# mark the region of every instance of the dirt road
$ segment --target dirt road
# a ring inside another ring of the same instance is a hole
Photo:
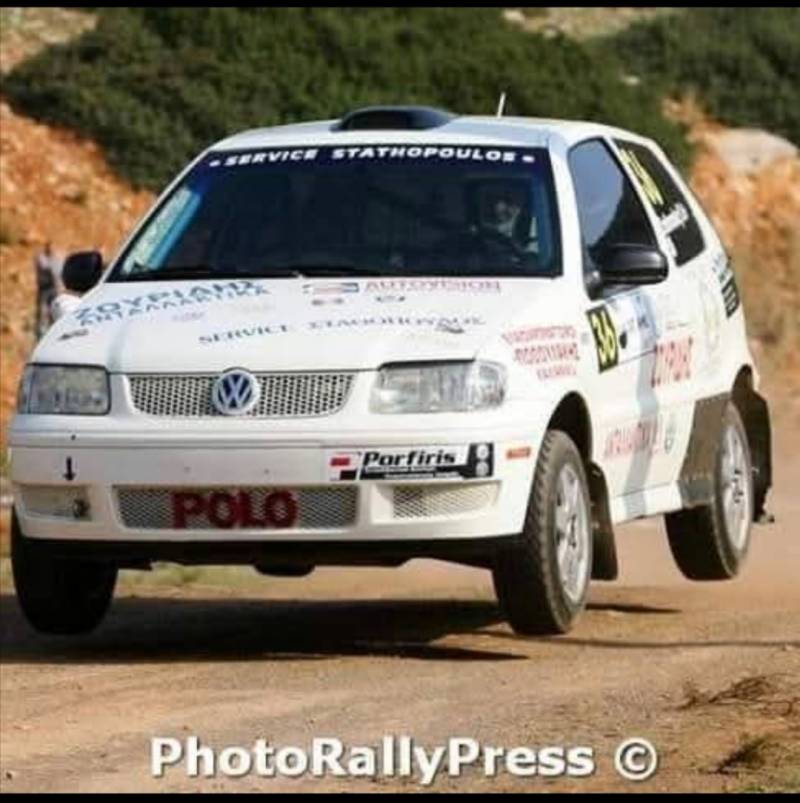
[[[397,778],[363,780],[187,778],[183,767],[174,767],[158,780],[149,774],[149,738],[198,736],[205,745],[251,747],[259,736],[275,746],[308,745],[314,736],[336,736],[349,745],[377,745],[384,735],[411,735],[417,744],[433,747],[453,736],[468,736],[494,746],[588,745],[595,749],[597,772],[585,779],[487,778],[472,768],[459,778],[437,777],[433,789],[641,789],[616,775],[611,756],[624,737],[646,736],[660,751],[660,770],[642,786],[648,790],[800,789],[800,430],[792,417],[777,435],[777,484],[771,506],[779,522],[755,529],[752,556],[742,576],[731,583],[700,585],[684,581],[673,567],[660,523],[638,523],[619,529],[622,575],[618,583],[594,583],[590,607],[570,636],[552,639],[515,638],[499,616],[486,572],[420,561],[398,570],[321,570],[306,580],[274,580],[247,574],[239,587],[126,583],[105,624],[94,635],[74,641],[36,637],[22,621],[6,577],[0,609],[0,782],[3,791],[200,790],[414,790],[418,780]]]

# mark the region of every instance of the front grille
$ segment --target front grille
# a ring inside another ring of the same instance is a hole
[[[497,490],[497,483],[476,483],[474,484],[454,484],[443,486],[419,485],[398,486],[394,488],[393,499],[394,517],[404,519],[443,516],[474,512],[490,506],[495,501]]]
[[[247,493],[250,507],[254,511],[261,510],[268,495],[276,491],[283,493],[290,491],[297,503],[297,518],[288,529],[333,529],[351,526],[356,521],[357,489],[353,486],[336,488],[318,487],[306,487],[287,489],[256,487],[196,488],[116,488],[120,517],[125,527],[133,529],[174,529],[173,493],[198,494],[207,499],[211,494],[220,493],[236,496],[240,490]],[[185,520],[186,529],[221,529],[204,514],[187,514]],[[265,525],[256,529],[282,529],[276,526]],[[232,526],[241,529],[242,525],[237,523]]]
[[[270,418],[284,418],[332,415],[343,407],[351,390],[354,374],[338,372],[311,373],[255,374],[261,390],[259,403],[243,417]],[[212,387],[219,375],[129,375],[128,380],[134,406],[139,412],[158,417],[216,417],[221,415],[212,404]]]

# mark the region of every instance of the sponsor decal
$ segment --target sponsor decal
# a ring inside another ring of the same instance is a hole
[[[344,303],[344,299],[340,296],[332,296],[330,297],[325,297],[313,298],[311,302],[313,306],[340,305]]]
[[[715,259],[713,265],[713,269],[717,277],[722,295],[726,315],[729,319],[740,306],[740,296],[731,264],[727,256],[724,252],[720,252]]]
[[[667,239],[667,246],[673,258],[677,258],[678,248],[675,239],[676,232],[692,220],[688,207],[681,201],[677,201],[668,207],[669,202],[658,183],[633,150],[620,146],[620,155],[635,177],[636,181],[656,215],[661,229]]]
[[[89,330],[85,328],[74,330],[63,333],[58,338],[59,341],[65,341],[76,338],[85,336],[89,334]]]
[[[687,305],[678,297],[669,291],[656,294],[653,298],[650,308],[654,323],[653,338],[662,337],[667,333],[677,329],[685,328],[690,322],[690,316]],[[645,303],[644,297],[636,296]]]
[[[380,315],[346,318],[332,319],[308,322],[307,328],[313,331],[324,330],[354,328],[370,328],[387,326],[406,327],[428,327],[440,331],[450,331],[461,330],[465,327],[486,325],[481,317],[473,315],[463,316],[413,315]]]
[[[666,236],[670,236],[674,231],[683,226],[689,221],[690,217],[688,210],[682,202],[677,202],[669,213],[659,219],[660,224]]]
[[[409,160],[447,162],[471,162],[495,164],[533,164],[537,161],[535,155],[526,150],[492,147],[433,145],[360,145],[347,147],[297,148],[273,148],[234,153],[212,153],[206,164],[208,168],[236,168],[288,163],[311,162],[323,164],[353,161],[363,162],[379,160],[393,162]]]
[[[172,317],[172,320],[176,322],[193,322],[201,319],[205,317],[205,312],[197,310],[177,314]]]
[[[650,349],[655,341],[656,337],[655,323],[651,312],[652,304],[641,294],[635,294],[630,298],[631,314],[621,327],[620,336],[620,345],[623,349],[627,348],[628,342],[635,335],[643,353]]]
[[[610,432],[606,438],[603,455],[606,460],[632,455],[638,453],[652,453],[656,444],[659,430],[659,418],[643,420],[616,428]]]
[[[199,336],[199,342],[205,345],[284,333],[310,331],[314,332],[364,328],[395,327],[429,328],[435,331],[462,334],[466,328],[485,325],[485,321],[478,316],[465,316],[461,317],[384,315],[309,321],[296,328],[286,324],[257,325],[203,335]]]
[[[480,293],[500,293],[502,288],[500,281],[489,279],[407,277],[366,281],[363,286],[364,293],[394,293],[417,292],[457,292]]]
[[[604,442],[603,455],[604,460],[611,460],[638,455],[670,454],[677,440],[677,416],[673,413],[667,418],[661,415],[624,424],[609,431]]]
[[[221,167],[241,167],[251,165],[270,164],[292,162],[314,161],[320,152],[315,148],[297,148],[293,149],[275,149],[227,155],[217,154],[209,160],[208,167],[214,168]]]
[[[299,513],[298,501],[295,494],[287,490],[276,490],[264,495],[260,503],[256,505],[255,496],[246,490],[234,491],[221,491],[199,492],[195,491],[175,492],[171,493],[172,519],[173,529],[186,529],[207,523],[219,529],[250,528],[272,529],[289,528],[297,521]]]
[[[319,295],[332,295],[346,293],[359,293],[359,282],[351,281],[346,282],[334,282],[316,283],[304,284],[303,289],[304,294]]]
[[[490,442],[460,446],[421,446],[398,448],[379,448],[368,450],[331,452],[328,456],[328,478],[332,481],[379,480],[402,479],[466,479],[490,477],[493,473],[494,463],[494,447]]]
[[[665,431],[664,440],[664,449],[667,454],[671,453],[673,447],[676,441],[677,433],[677,417],[674,413],[670,415]]]
[[[243,327],[223,332],[218,332],[207,335],[202,335],[198,338],[200,343],[206,345],[222,342],[227,342],[236,341],[249,338],[289,332],[290,330],[287,325],[279,324],[281,325],[256,325],[247,327]]]
[[[465,330],[463,328],[456,320],[441,319],[436,327],[436,331],[451,334],[463,334]]]
[[[662,208],[665,204],[665,199],[659,186],[634,152],[628,148],[620,147],[619,149],[620,155],[630,169],[645,196],[652,206],[658,209]]]
[[[538,379],[544,380],[576,375],[579,356],[577,332],[573,326],[565,325],[552,325],[521,328],[503,334],[503,339],[514,346],[513,353],[513,360],[522,365],[535,367]]]
[[[540,326],[521,328],[502,334],[503,339],[510,344],[529,343],[533,341],[538,341],[565,340],[572,341],[576,339],[577,335],[575,328],[569,325],[552,325],[548,326]]]
[[[453,161],[466,161],[516,163],[519,155],[516,151],[494,148],[472,147],[429,146],[413,146],[359,146],[333,149],[331,155],[332,161],[351,160],[368,160],[381,159],[392,160],[415,159]]]
[[[599,372],[603,372],[616,366],[619,362],[619,343],[616,328],[608,309],[604,304],[587,311],[588,318],[595,343]]]
[[[81,326],[91,326],[107,322],[126,320],[139,315],[241,298],[268,295],[268,290],[250,279],[237,279],[196,285],[186,288],[172,288],[168,290],[156,291],[142,295],[107,301],[77,308],[72,314]]]
[[[693,338],[690,337],[658,343],[655,352],[655,357],[651,379],[651,387],[656,388],[665,385],[679,383],[690,379],[692,374],[692,356]]]
[[[716,296],[705,282],[701,281],[698,286],[703,318],[703,330],[706,340],[707,351],[709,356],[715,356],[721,342],[721,315]]]

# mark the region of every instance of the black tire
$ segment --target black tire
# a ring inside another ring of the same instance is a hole
[[[117,576],[117,566],[100,563],[62,559],[50,557],[40,545],[31,542],[21,531],[15,511],[12,516],[11,541],[11,563],[18,601],[26,618],[35,629],[43,633],[66,635],[86,633],[96,628],[105,616],[112,599]]]
[[[538,459],[522,533],[517,544],[496,555],[493,571],[494,586],[500,603],[514,631],[526,635],[554,635],[567,632],[585,605],[592,565],[592,537],[590,499],[583,461],[573,441],[562,431],[549,431],[545,436]],[[559,568],[557,555],[556,512],[559,478],[565,465],[571,466],[578,481],[588,533],[584,545],[586,564],[585,578],[579,585],[580,591],[571,598],[566,591]]]
[[[714,481],[714,498],[712,503],[665,515],[665,520],[670,549],[678,567],[684,576],[691,580],[705,581],[730,579],[737,575],[747,555],[750,541],[754,499],[752,464],[746,431],[738,411],[733,403],[728,403],[723,416],[722,435],[716,451]],[[747,528],[743,538],[736,539],[731,533],[725,514],[723,499],[724,486],[723,469],[723,444],[731,429],[742,445],[746,469],[743,473],[743,491],[749,494],[746,511]]]

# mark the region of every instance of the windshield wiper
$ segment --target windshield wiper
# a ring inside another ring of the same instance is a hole
[[[288,265],[282,265],[276,270],[285,270],[294,272],[294,275],[301,277],[314,277],[318,276],[331,277],[362,276],[381,276],[386,274],[385,272],[370,268],[361,267],[345,263],[328,265],[316,263],[310,263],[306,264],[300,263],[292,263]]]

